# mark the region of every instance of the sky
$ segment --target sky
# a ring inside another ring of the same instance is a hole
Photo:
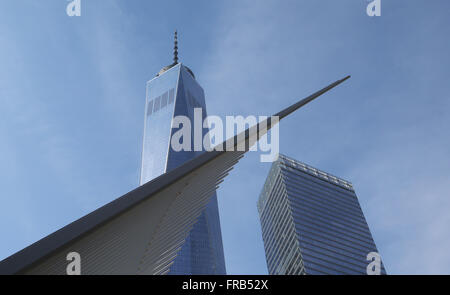
[[[145,85],[162,67],[172,63],[173,30],[179,30],[179,59],[192,69],[205,91],[208,115],[270,115],[340,78],[351,75],[351,79],[280,122],[280,152],[291,157],[352,182],[388,273],[393,274],[450,274],[450,200],[449,196],[450,180],[450,2],[446,0],[382,0],[381,17],[369,17],[366,13],[367,0],[278,0],[176,1],[82,0],[81,17],[69,17],[66,13],[67,0],[0,0],[0,260],[10,255],[138,186],[138,182],[144,122]],[[259,152],[248,152],[217,190],[227,274],[266,274],[267,270],[256,203],[271,164],[259,162]]]

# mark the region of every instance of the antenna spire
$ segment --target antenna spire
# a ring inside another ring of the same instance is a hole
[[[178,45],[177,34],[177,30],[175,30],[174,39],[174,64],[177,64],[178,62]]]

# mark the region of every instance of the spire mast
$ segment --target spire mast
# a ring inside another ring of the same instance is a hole
[[[174,65],[178,63],[178,44],[177,35],[177,31],[175,31],[174,40]]]

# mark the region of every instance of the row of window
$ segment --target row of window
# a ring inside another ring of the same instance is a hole
[[[175,90],[176,89],[172,88],[156,98],[149,101],[148,106],[147,115],[151,115],[151,114],[156,112],[173,103],[175,98]],[[201,105],[189,91],[187,93],[187,103],[194,108],[199,108],[203,107]]]
[[[327,207],[333,208],[339,212],[344,214],[349,215],[361,221],[365,222],[364,216],[360,207],[357,201],[356,197],[350,196],[346,199],[342,198],[339,199],[339,195],[338,192],[331,192],[324,187],[306,179],[297,178],[286,175],[284,178],[286,184],[286,188],[292,191],[297,194],[302,194],[322,203]]]
[[[149,101],[148,104],[147,115],[151,115],[151,114],[156,112],[173,103],[174,101],[175,90],[176,89],[172,88],[156,98]]]
[[[289,163],[283,162],[286,168],[290,169],[291,170],[297,170],[319,178],[335,185],[337,185],[347,190],[353,191],[353,187],[351,183],[342,179],[336,177],[312,167],[308,166],[305,165],[307,164],[297,165],[294,163]]]
[[[300,170],[291,168],[287,166],[279,166],[284,175],[291,175],[297,178],[309,180],[311,182],[317,184],[321,187],[334,194],[337,193],[340,198],[351,199],[356,196],[355,191],[350,191],[330,182],[324,180],[320,178],[304,172]]]
[[[277,179],[281,171],[278,165],[273,165],[270,170],[269,172],[269,176],[268,176],[264,185],[263,190],[260,195],[257,205],[260,216],[262,216],[265,207],[268,199],[273,189],[275,181],[277,181]]]
[[[326,180],[341,186],[347,189],[352,190],[353,188],[351,183],[347,181],[320,170],[303,163],[300,162],[289,158],[283,155],[281,155],[281,162],[286,165],[291,167],[295,167],[297,169],[301,168],[300,169],[308,173],[317,177],[320,177]]]

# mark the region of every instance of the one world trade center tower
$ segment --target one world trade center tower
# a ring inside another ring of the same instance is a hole
[[[194,120],[194,108],[201,108],[203,120],[206,116],[206,106],[203,88],[197,82],[193,73],[188,67],[178,62],[177,33],[175,32],[174,62],[170,65],[163,68],[154,78],[147,82],[146,89],[146,98],[145,119],[140,184],[141,185],[175,168],[199,155],[202,151],[174,151],[171,146],[171,138],[176,130],[172,128],[172,121],[175,116],[187,116],[193,124]],[[216,192],[213,192],[210,201],[192,228],[170,268],[169,274],[226,274]],[[204,128],[203,135],[208,131]]]

